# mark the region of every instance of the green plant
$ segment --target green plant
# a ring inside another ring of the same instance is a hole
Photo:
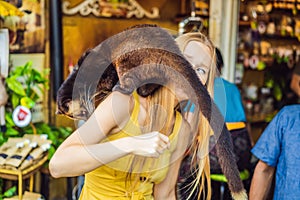
[[[28,62],[23,66],[19,66],[10,72],[8,77],[6,79],[6,83],[8,87],[8,92],[11,102],[12,109],[19,105],[22,105],[26,107],[31,108],[34,106],[36,101],[40,98],[40,94],[44,93],[45,90],[48,90],[48,79],[45,77],[49,74],[49,69],[44,70],[42,73],[32,68],[32,62]]]
[[[46,70],[42,73],[32,68],[32,62],[28,62],[23,66],[19,66],[10,71],[9,75],[6,79],[6,88],[9,98],[6,107],[6,113],[5,115],[7,131],[0,137],[0,144],[2,144],[9,138],[7,137],[23,136],[24,132],[25,131],[15,125],[12,119],[12,113],[15,108],[19,105],[25,106],[30,109],[34,107],[36,101],[40,99],[41,95],[45,93],[43,92],[48,89],[48,81],[46,77],[50,70]],[[34,126],[31,122],[31,125],[34,129]]]
[[[17,190],[16,186],[14,186],[12,187],[7,190],[2,194],[2,191],[0,195],[0,200],[3,200],[5,198],[9,198],[15,195]],[[1,183],[2,185],[2,182]]]
[[[45,69],[44,71],[40,72],[36,70],[32,67],[32,62],[28,62],[23,66],[19,66],[10,71],[9,75],[6,79],[6,83],[7,91],[9,98],[6,107],[6,111],[5,115],[7,131],[3,134],[0,134],[0,145],[7,141],[8,137],[21,137],[25,134],[47,134],[52,143],[51,147],[49,150],[49,159],[51,158],[56,149],[62,142],[73,130],[69,127],[58,127],[44,122],[32,123],[28,126],[21,128],[16,126],[12,118],[12,113],[15,108],[19,105],[25,106],[30,109],[34,107],[36,103],[45,93],[49,88],[48,83],[47,77],[49,73],[49,69]]]

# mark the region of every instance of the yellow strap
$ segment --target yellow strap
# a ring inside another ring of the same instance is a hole
[[[227,122],[226,124],[227,128],[229,131],[239,129],[245,128],[246,126],[245,122]]]
[[[140,106],[139,97],[137,92],[135,90],[133,93],[134,101],[135,99],[134,103],[134,107],[131,117],[132,120],[134,120],[134,122],[138,122],[138,117]]]

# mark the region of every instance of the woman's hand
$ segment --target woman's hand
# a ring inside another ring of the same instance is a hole
[[[159,155],[163,153],[167,148],[170,148],[170,142],[168,137],[156,131],[155,132],[151,132],[146,134],[141,135],[132,137],[132,149],[133,147],[132,153],[136,155],[150,157],[159,157]]]

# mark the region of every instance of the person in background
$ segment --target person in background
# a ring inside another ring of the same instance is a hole
[[[238,88],[235,84],[230,82],[226,80],[220,76],[219,76],[215,78],[214,83],[214,100],[216,104],[220,110],[225,119],[225,122],[246,122],[246,117],[244,109],[240,92]],[[224,66],[222,54],[218,48],[216,48],[216,64],[219,74],[221,75],[222,70]]]
[[[294,71],[293,72],[291,81],[290,86],[290,87],[294,93],[298,95],[299,99],[300,97],[300,61],[295,67]]]
[[[214,101],[224,117],[228,130],[230,131],[234,149],[233,149],[235,154],[237,158],[237,163],[241,176],[243,177],[242,173],[243,174],[247,174],[252,171],[251,161],[251,155],[250,151],[252,146],[252,140],[249,134],[246,124],[246,117],[244,109],[240,92],[238,88],[235,84],[230,82],[226,80],[220,76],[224,65],[223,58],[222,54],[218,48],[216,48],[216,64],[219,75],[214,80]],[[212,176],[212,199],[219,199],[222,195],[225,199],[230,197],[230,192],[228,188],[227,184],[218,180],[218,177],[224,177],[221,170],[215,148],[210,151],[210,168]],[[242,178],[247,180],[244,180],[244,184],[247,191],[249,191],[250,183],[250,178]],[[245,177],[249,175],[245,175]],[[210,143],[214,144],[213,142]]]
[[[269,124],[260,137],[252,150],[252,152],[259,160],[256,166],[252,180],[250,190],[250,200],[259,200],[266,199],[269,195],[274,173],[276,174],[275,181],[275,185],[273,197],[274,200],[294,200],[299,199],[300,193],[300,158],[299,154],[300,138],[300,105],[289,105],[282,108],[276,115]]]

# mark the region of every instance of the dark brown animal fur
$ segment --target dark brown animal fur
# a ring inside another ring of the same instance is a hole
[[[87,119],[92,113],[96,105],[102,101],[111,91],[119,91],[126,94],[131,94],[136,88],[141,96],[147,96],[155,91],[160,85],[164,85],[169,81],[175,81],[178,87],[182,88],[185,92],[190,91],[188,95],[208,120],[216,136],[219,137],[216,147],[219,157],[219,161],[224,174],[227,178],[229,187],[232,193],[240,193],[244,191],[243,185],[239,177],[239,172],[235,163],[232,147],[231,138],[225,124],[222,116],[210,97],[206,89],[202,84],[190,64],[183,56],[171,35],[161,28],[151,25],[144,25],[131,28],[102,43],[94,49],[88,51],[79,62],[78,65],[62,85],[58,92],[57,98],[58,110],[58,114],[63,114],[72,118],[83,119]]]

